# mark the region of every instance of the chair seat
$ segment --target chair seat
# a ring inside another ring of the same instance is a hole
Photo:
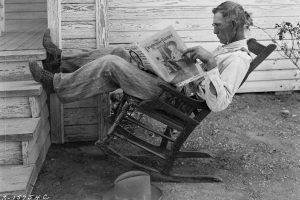
[[[164,102],[158,99],[154,99],[156,100],[143,101],[143,102],[139,104],[138,109],[151,117],[152,117],[163,123],[167,123],[165,124],[177,130],[181,130],[182,131],[184,126],[187,125],[197,125],[199,122],[189,117],[191,112],[186,112],[182,110],[176,109],[171,105]]]

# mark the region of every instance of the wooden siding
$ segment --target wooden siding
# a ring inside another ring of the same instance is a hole
[[[61,27],[62,47],[65,49],[93,49],[98,48],[102,46],[108,45],[107,40],[107,34],[108,28],[106,27],[107,19],[107,5],[106,1],[102,0],[85,0],[81,1],[71,0],[61,0]]]
[[[59,143],[79,141],[96,141],[100,135],[102,138],[102,134],[106,133],[107,125],[107,118],[109,110],[109,103],[105,102],[108,98],[105,96],[99,96],[75,102],[65,104],[61,104],[55,95],[51,95],[51,108],[50,108],[52,117],[51,124],[51,133],[52,137],[51,139],[53,143]],[[105,103],[106,110],[101,110],[102,106]]]
[[[48,0],[48,22],[52,22],[50,27],[55,43],[62,47],[65,53],[102,47],[107,45],[111,46],[136,42],[164,28],[169,25],[173,25],[188,46],[201,45],[211,51],[219,45],[218,38],[214,36],[212,26],[212,9],[225,0],[198,1],[190,0],[111,0],[107,1],[103,0]],[[107,97],[96,97],[86,100],[69,104],[59,105],[55,103],[53,111],[59,117],[52,135],[56,142],[87,140],[95,140],[106,128],[102,126],[106,124],[99,120],[107,120],[108,107],[100,106],[109,104]],[[251,74],[246,82],[239,92],[258,92],[288,90],[300,90],[300,72],[287,58],[281,55],[280,51],[275,51],[269,58],[260,65],[256,71]],[[288,0],[284,2],[280,0],[261,1],[255,0],[235,0],[244,6],[246,10],[252,14],[256,25],[266,29],[270,35],[276,35],[275,24],[282,21],[299,21],[300,0]],[[271,43],[271,39],[260,29],[253,28],[251,37],[255,38],[265,45]],[[49,4],[56,4],[49,8]]]
[[[63,121],[64,127],[64,140],[67,142],[78,141],[82,141],[97,140],[100,127],[98,123],[100,119],[99,117],[97,97],[93,97],[95,98],[90,98],[85,100],[71,103],[64,105],[64,117]]]
[[[65,49],[73,49],[77,42],[84,43],[88,39],[93,40],[93,44],[89,47],[89,43],[83,47],[84,49],[88,49],[93,48],[94,50],[97,46],[96,37],[96,5],[95,1],[84,1],[80,2],[66,1],[62,0],[61,9],[61,25],[62,47]],[[82,48],[82,46],[75,46],[75,48]]]
[[[107,38],[107,2],[106,0],[85,0],[81,1],[77,0],[48,0],[48,25],[53,35],[51,35],[55,43],[64,49],[64,53],[69,50],[88,49],[94,49],[103,47],[108,45]],[[109,98],[107,93],[93,98],[68,104],[60,104],[56,96],[52,95],[51,111],[53,122],[51,125],[52,142],[57,143],[62,143],[71,141],[88,140],[95,140],[104,133],[107,131],[107,117],[110,113],[109,104]]]
[[[131,43],[145,38],[169,25],[173,25],[187,45],[188,46],[202,45],[205,48],[211,51],[218,46],[218,38],[213,34],[212,23],[212,9],[224,1],[222,0],[200,1],[186,0],[182,1],[176,0],[110,0],[108,7],[108,12],[109,44],[112,45],[123,43]],[[255,92],[285,90],[300,90],[300,72],[286,57],[281,55],[279,51],[275,51],[257,70],[250,75],[247,81],[238,92]],[[268,1],[246,0],[237,0],[248,12],[252,13],[254,24],[265,29],[271,36],[275,36],[277,31],[274,27],[277,22],[288,21],[295,22],[300,21],[300,0],[289,0],[285,1],[275,0]],[[265,44],[271,43],[269,36],[261,30],[256,28],[252,28],[250,37],[253,37]]]

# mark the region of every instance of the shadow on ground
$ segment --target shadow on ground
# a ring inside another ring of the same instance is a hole
[[[267,94],[248,94],[236,95],[230,107],[225,111],[218,113],[212,113],[194,132],[184,147],[188,149],[206,149],[214,154],[215,158],[208,161],[200,160],[181,160],[177,166],[180,171],[191,169],[203,174],[212,173],[223,178],[224,182],[215,184],[207,183],[154,183],[164,191],[164,199],[184,200],[209,200],[213,199],[220,200],[244,200],[248,199],[279,200],[299,200],[300,194],[300,93],[277,95],[265,93]],[[36,183],[33,193],[39,195],[46,194],[52,199],[60,200],[65,199],[101,199],[101,195],[112,185],[113,181],[118,175],[131,169],[108,159],[91,143],[77,144],[52,145],[49,151],[44,165]]]

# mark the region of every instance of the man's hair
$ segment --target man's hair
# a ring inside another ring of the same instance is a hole
[[[253,22],[251,17],[249,13],[246,12],[240,4],[231,1],[227,1],[222,3],[221,4],[212,10],[213,14],[220,13],[222,14],[226,21],[234,21],[241,27],[247,27],[247,28],[251,25],[253,25]]]

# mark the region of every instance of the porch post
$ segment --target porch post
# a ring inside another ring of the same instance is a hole
[[[106,0],[96,0],[96,36],[97,48],[100,48],[108,46],[107,25],[107,5],[108,1]],[[110,106],[109,93],[107,93],[98,96],[98,137],[99,139],[103,139],[108,130],[109,126]]]
[[[59,100],[56,94],[51,94],[50,97],[50,110],[51,132],[51,142],[54,143],[64,143],[64,134],[63,105]],[[52,40],[60,49],[62,48],[61,29],[61,0],[47,0],[48,25],[49,30],[50,28],[50,33]]]
[[[50,30],[51,37],[53,42],[60,48],[62,48],[61,35],[61,0],[47,0],[47,4],[48,22],[48,27]]]

